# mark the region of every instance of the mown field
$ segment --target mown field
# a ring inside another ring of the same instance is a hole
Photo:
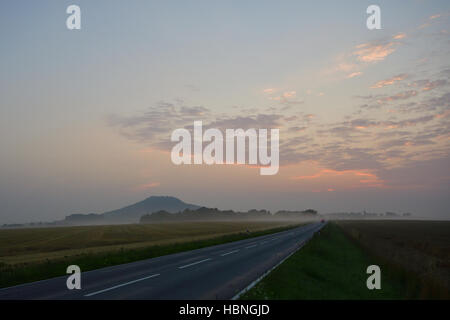
[[[412,221],[341,221],[337,223],[330,223],[303,248],[288,259],[254,287],[240,298],[243,299],[449,299],[449,291],[445,284],[449,280],[448,275],[450,228],[450,222]],[[366,267],[373,264],[379,265],[381,269],[381,290],[368,290],[366,286]]]
[[[241,222],[191,222],[96,226],[41,228],[7,229],[0,229],[0,287],[8,286],[63,275],[67,266],[71,264],[77,264],[85,271],[107,266],[139,260],[203,247],[248,238],[291,228],[299,224],[291,222]]]

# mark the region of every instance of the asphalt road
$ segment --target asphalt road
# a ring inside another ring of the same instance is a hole
[[[12,287],[0,289],[0,299],[169,299],[230,299],[297,249],[324,225],[321,223],[313,223],[301,227],[273,234],[258,237],[155,258],[85,272],[81,271],[81,289],[68,290],[66,284],[66,280],[69,275]]]

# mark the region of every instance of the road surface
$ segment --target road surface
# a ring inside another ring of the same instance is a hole
[[[81,272],[81,289],[68,290],[66,284],[66,280],[69,275],[41,281],[0,289],[0,299],[161,299],[231,299],[258,278],[296,250],[316,232],[321,229],[324,223],[314,223],[281,232],[180,253],[89,271]]]

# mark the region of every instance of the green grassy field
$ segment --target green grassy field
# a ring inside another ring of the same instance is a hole
[[[330,223],[301,249],[289,258],[254,287],[242,296],[241,299],[397,299],[420,298],[442,298],[442,296],[428,295],[423,297],[421,288],[416,276],[406,275],[403,269],[396,266],[379,257],[346,234],[341,227],[334,223]],[[366,286],[367,275],[366,267],[373,264],[379,265],[381,269],[381,290],[368,290]]]
[[[67,266],[73,264],[79,265],[83,271],[160,256],[248,238],[284,230],[297,226],[299,223],[285,222],[186,222],[182,223],[160,223],[140,225],[119,225],[47,228],[9,229],[0,230],[0,287],[2,287],[64,275]]]

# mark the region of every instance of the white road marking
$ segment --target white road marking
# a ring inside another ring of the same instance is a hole
[[[141,281],[156,277],[160,275],[161,274],[154,274],[149,276],[135,280],[131,281],[121,284],[108,288],[94,292],[84,295],[85,297],[89,297],[95,295],[108,291],[121,287],[131,284]]]
[[[253,245],[252,245],[245,247],[247,249],[258,246],[255,244]]]
[[[235,250],[222,254],[221,255],[221,256],[225,256],[230,254],[238,252],[240,250]]]
[[[200,261],[198,261],[193,263],[178,267],[180,269],[186,268],[206,261],[213,260],[210,258],[208,258]]]
[[[268,270],[261,276],[255,280],[249,285],[233,297],[232,296],[231,300],[237,300],[241,295],[249,290],[253,287],[266,276],[280,265],[291,256],[296,253],[299,249],[303,247],[307,240],[306,240],[295,250],[283,259],[270,269]]]
[[[268,241],[262,241],[261,244],[264,244]]]

